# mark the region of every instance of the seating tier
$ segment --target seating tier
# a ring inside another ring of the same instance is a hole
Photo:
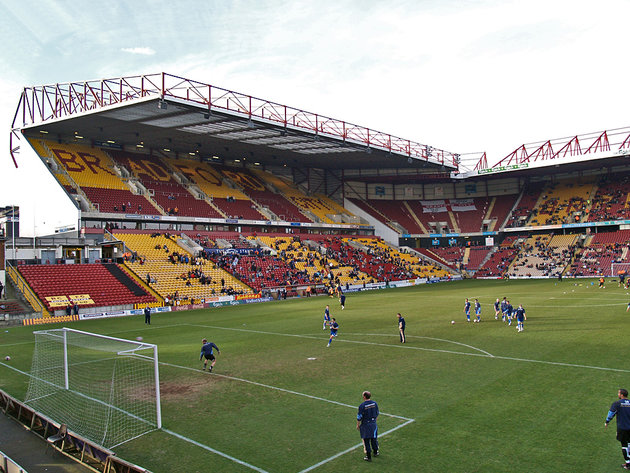
[[[109,272],[104,264],[78,264],[76,265],[21,265],[17,267],[19,271],[38,297],[48,310],[52,311],[61,309],[64,307],[53,307],[47,297],[79,295],[88,295],[93,302],[88,304],[79,304],[79,308],[141,304],[155,302],[155,298],[147,293],[142,296],[135,296],[128,287],[123,284]]]

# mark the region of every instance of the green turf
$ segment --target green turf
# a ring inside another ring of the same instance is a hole
[[[323,297],[178,313],[154,315],[150,328],[143,323],[143,316],[67,324],[75,328],[130,339],[140,336],[159,347],[164,428],[116,448],[117,455],[156,472],[246,472],[255,470],[217,454],[213,449],[268,472],[300,472],[360,443],[355,417],[362,391],[369,388],[380,407],[381,456],[366,465],[359,447],[317,467],[315,472],[555,472],[564,471],[592,473],[621,470],[622,457],[612,424],[606,431],[602,423],[619,387],[629,387],[627,354],[627,292],[611,282],[603,291],[589,281],[466,281],[348,295],[345,311],[339,310],[337,301]],[[0,365],[0,388],[23,400],[29,379],[9,367],[29,372],[33,347],[32,331],[43,327],[13,327],[0,330],[0,354],[13,357]],[[493,300],[505,296],[526,308],[528,317],[523,334],[494,319]],[[199,351],[202,336],[216,343],[222,349],[212,376],[200,370]],[[339,338],[327,349],[327,331],[322,331],[322,313],[327,303],[340,325]],[[464,298],[479,298],[483,311],[482,324],[466,323],[463,311]],[[407,344],[398,343],[396,311],[407,319]],[[405,423],[407,418],[414,421],[384,436],[385,432]]]

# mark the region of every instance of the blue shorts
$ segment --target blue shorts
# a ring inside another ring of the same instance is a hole
[[[335,337],[337,336],[337,332],[336,331],[332,331],[331,329],[330,335]]]
[[[477,314],[475,315],[480,315],[481,313],[481,309],[476,309],[475,313]]]

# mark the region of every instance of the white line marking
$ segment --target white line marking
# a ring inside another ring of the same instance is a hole
[[[449,350],[407,346],[407,345],[402,346],[391,344],[379,343],[336,338],[334,342],[361,344],[394,348],[435,352],[456,354],[487,357],[494,357],[494,356],[482,350],[475,348],[475,349],[483,352],[483,354],[477,353],[472,353],[460,352]],[[318,340],[322,340],[322,336],[317,336],[294,334],[261,331],[246,329],[224,327],[214,326],[198,325],[190,324],[199,327],[228,330],[248,332],[270,335],[293,337]]]
[[[255,471],[262,473],[268,473],[267,471],[246,462],[238,459],[229,455],[193,440],[182,435],[167,429],[162,428],[163,431],[175,437],[190,443],[196,446],[208,451],[216,454],[232,461],[239,464],[247,467]]]
[[[160,362],[160,365],[164,365],[196,372],[200,374],[206,374],[242,382],[258,386],[291,394],[337,405],[354,409],[357,409],[357,406],[352,405],[324,398],[290,390],[245,379],[217,373],[213,372],[211,373],[207,373],[195,368],[187,367],[164,362]],[[406,417],[380,412],[381,416],[382,415],[407,421],[412,420]]]
[[[528,359],[496,355],[487,355],[479,353],[472,353],[453,351],[449,350],[435,349],[379,343],[341,339],[337,338],[334,343],[349,343],[388,347],[392,348],[416,350],[477,357],[499,359],[527,362],[579,368],[583,368],[626,373],[630,373],[630,370],[626,369],[610,368],[586,365],[540,360]],[[246,329],[199,325],[191,324],[191,325],[200,327],[239,331],[259,333],[261,334],[285,336],[320,340],[321,337],[303,335],[258,331]]]
[[[495,356],[490,353],[479,348],[469,345],[463,343],[450,340],[431,337],[422,336],[406,335],[406,338],[421,338],[425,339],[445,342],[463,346],[483,353],[491,357]],[[343,335],[348,335],[371,336],[383,336],[395,338],[398,334],[388,334],[366,333],[350,333],[344,332]]]
[[[313,470],[324,464],[329,462],[337,458],[358,448],[363,447],[363,442],[353,446],[326,459],[319,462],[307,468],[300,471],[299,473],[305,473]],[[395,427],[379,435],[378,438],[381,438],[415,421],[412,419],[406,422]]]

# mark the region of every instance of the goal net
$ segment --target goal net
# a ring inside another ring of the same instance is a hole
[[[110,449],[153,430],[161,428],[161,421],[157,346],[140,342],[115,338],[66,328],[34,331],[35,343],[31,372],[25,403],[37,411],[57,422],[66,424],[70,430],[106,448]]]
[[[623,262],[621,263],[611,263],[611,276],[616,277],[617,277],[623,274],[626,278],[630,275],[630,262]]]

